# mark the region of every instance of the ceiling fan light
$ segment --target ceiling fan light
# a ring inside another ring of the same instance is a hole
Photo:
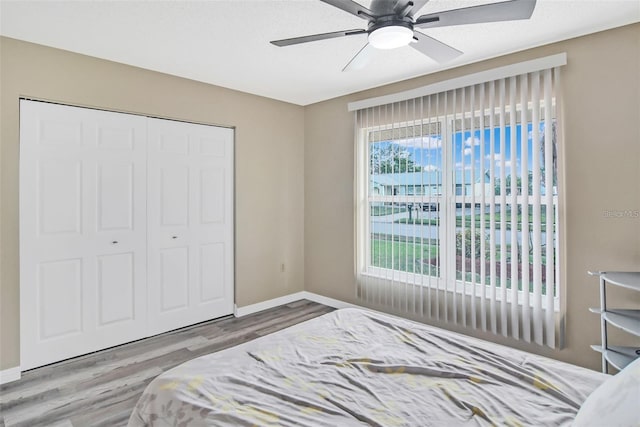
[[[399,47],[408,45],[411,41],[413,37],[413,31],[409,28],[402,26],[392,25],[379,28],[370,33],[368,37],[369,43],[374,47],[380,49],[393,49]]]

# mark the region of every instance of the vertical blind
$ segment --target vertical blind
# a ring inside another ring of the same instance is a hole
[[[356,249],[357,297],[370,305],[481,330],[553,347],[558,345],[559,302],[560,292],[558,224],[558,150],[560,136],[558,118],[560,67],[554,67],[357,110],[355,123],[356,143]]]

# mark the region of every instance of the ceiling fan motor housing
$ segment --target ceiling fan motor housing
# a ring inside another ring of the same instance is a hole
[[[371,21],[368,26],[368,40],[371,45],[379,49],[391,49],[407,45],[413,38],[413,21],[408,17],[400,18],[396,16],[384,16]]]
[[[370,21],[368,25],[368,32],[370,33],[374,31],[383,27],[392,26],[404,27],[413,30],[413,22],[411,17],[403,17],[401,18],[395,15],[389,15],[376,18]]]

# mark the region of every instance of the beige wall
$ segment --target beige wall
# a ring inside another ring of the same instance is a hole
[[[354,249],[353,114],[346,111],[348,102],[410,89],[447,79],[496,67],[567,51],[568,63],[563,72],[565,146],[564,150],[565,200],[561,207],[561,219],[565,232],[565,254],[563,266],[566,276],[567,332],[566,347],[559,351],[524,345],[486,334],[484,338],[599,370],[599,355],[589,349],[589,345],[599,342],[599,317],[588,312],[588,307],[599,305],[598,281],[586,274],[587,269],[640,270],[640,218],[613,219],[604,217],[603,210],[640,210],[640,24],[629,26],[526,51],[318,103],[305,107],[305,290],[353,303],[360,303],[355,297],[353,258]],[[617,288],[611,295],[611,303],[640,305],[640,293],[622,292]],[[619,333],[611,338],[638,343],[636,339]]]
[[[640,265],[640,219],[605,219],[603,210],[640,209],[640,24],[617,29],[523,52],[315,104],[305,108],[197,82],[1,37],[0,43],[0,370],[19,365],[18,188],[18,100],[20,96],[191,121],[236,126],[236,304],[242,306],[304,290],[358,304],[355,298],[353,259],[354,244],[353,209],[353,115],[347,112],[347,102],[408,89],[486,69],[565,51],[569,62],[564,71],[566,200],[561,213],[566,232],[567,344],[563,351],[550,351],[489,336],[485,338],[597,369],[599,358],[587,346],[599,340],[599,320],[586,309],[598,304],[597,280],[586,276],[586,269],[638,269]],[[615,300],[640,305],[640,294],[616,292]],[[287,265],[284,274],[278,268],[283,261]]]
[[[242,306],[303,290],[304,267],[303,227],[304,111],[302,107],[150,71],[6,38],[0,38],[0,159],[1,163],[0,224],[0,370],[19,365],[18,170],[19,142],[19,97],[30,97],[70,104],[236,127],[236,284],[236,304]],[[285,263],[285,272],[280,272],[280,263]]]

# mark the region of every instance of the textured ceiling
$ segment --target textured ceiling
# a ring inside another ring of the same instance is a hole
[[[102,1],[22,1],[0,0],[0,34],[10,37],[106,59],[302,105],[309,104],[365,89],[549,43],[640,21],[640,0],[539,0],[531,20],[439,28],[421,31],[465,52],[449,64],[438,64],[408,46],[389,51],[379,51],[364,70],[341,72],[344,66],[366,42],[366,34],[281,48],[270,45],[270,40],[348,29],[366,28],[366,21],[316,0]],[[492,2],[485,0],[432,0],[416,15]]]

